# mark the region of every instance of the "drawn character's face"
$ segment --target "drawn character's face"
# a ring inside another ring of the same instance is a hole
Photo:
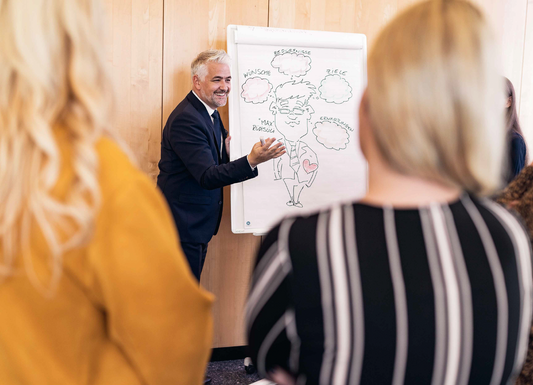
[[[211,63],[207,63],[207,75],[202,79],[196,75],[193,78],[193,86],[196,93],[207,105],[214,109],[225,105],[231,88],[231,75],[230,68],[227,64],[210,62]]]
[[[302,137],[306,135],[308,131],[308,122],[314,110],[308,105],[305,97],[301,98],[280,99],[273,103],[270,108],[271,111],[274,115],[275,123],[277,130],[284,136],[286,140],[293,141],[297,141]]]

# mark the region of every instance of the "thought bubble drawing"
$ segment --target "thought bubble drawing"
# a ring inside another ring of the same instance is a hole
[[[344,103],[351,99],[352,95],[352,89],[348,82],[343,78],[339,75],[335,74],[336,75],[328,75],[323,79],[319,88],[320,96],[324,100],[329,103],[333,103],[340,104]]]
[[[315,135],[318,142],[328,149],[341,150],[346,149],[347,145],[349,142],[349,135],[346,129],[332,121],[321,121],[316,123],[313,132]]]
[[[306,74],[311,68],[311,57],[302,54],[290,53],[285,53],[280,55],[275,56],[271,63],[272,67],[277,68],[279,72],[286,75],[295,76],[302,76]]]
[[[270,91],[273,87],[271,83],[266,79],[258,77],[254,77],[246,80],[242,87],[241,95],[245,102],[255,104],[264,103],[268,98]]]

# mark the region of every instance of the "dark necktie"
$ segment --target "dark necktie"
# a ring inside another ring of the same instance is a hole
[[[220,156],[222,156],[222,146],[221,142],[222,140],[221,123],[219,114],[217,110],[215,110],[211,116],[213,117],[214,130],[216,141],[217,144],[220,152]]]

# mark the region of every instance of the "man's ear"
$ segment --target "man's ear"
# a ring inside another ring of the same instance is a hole
[[[194,75],[192,78],[193,88],[197,90],[201,89],[200,88],[200,80],[198,75]]]
[[[270,105],[269,109],[272,113],[273,114],[275,115],[277,113],[278,109],[277,105],[276,107],[276,103],[274,100]]]

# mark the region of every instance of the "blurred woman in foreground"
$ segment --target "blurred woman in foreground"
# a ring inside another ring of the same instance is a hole
[[[211,297],[199,288],[187,267],[168,208],[151,181],[134,166],[111,137],[108,129],[112,107],[112,95],[103,57],[102,41],[99,37],[101,11],[96,0],[0,0],[0,384],[201,384],[210,349],[212,321],[210,315]]]
[[[276,379],[279,384],[501,384],[518,375],[526,353],[532,301],[531,258],[527,234],[516,219],[501,206],[482,197],[501,187],[505,131],[501,107],[501,78],[494,64],[496,55],[486,21],[478,8],[462,0],[436,0],[418,3],[397,16],[379,35],[368,58],[368,86],[359,110],[360,143],[369,166],[369,187],[367,195],[358,203],[338,205],[311,216],[286,218],[268,234],[259,252],[246,311],[249,343],[259,373]]]

